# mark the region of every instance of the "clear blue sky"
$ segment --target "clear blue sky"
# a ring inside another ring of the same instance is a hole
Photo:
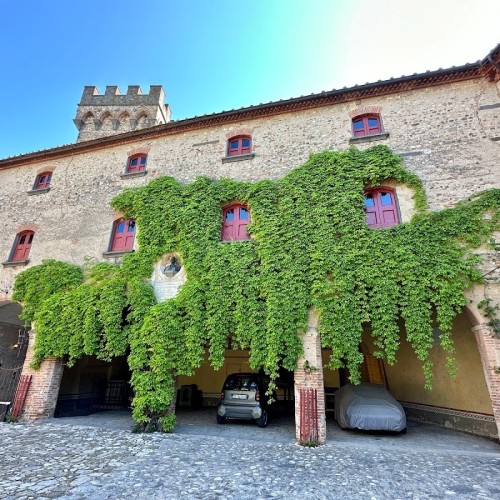
[[[21,0],[14,2],[4,0],[1,5],[0,64],[2,75],[0,82],[0,158],[75,142],[77,131],[72,122],[84,85],[95,85],[103,92],[106,85],[118,85],[124,93],[128,84],[139,84],[146,93],[150,84],[163,84],[174,120],[402,75],[472,62],[483,58],[500,40],[500,0],[255,0],[244,2],[224,0]]]

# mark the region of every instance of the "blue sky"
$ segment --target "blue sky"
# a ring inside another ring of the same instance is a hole
[[[332,0],[255,0],[244,2],[224,0],[119,0],[19,0],[15,3],[4,0],[0,6],[2,25],[0,32],[0,110],[0,158],[75,142],[77,131],[72,122],[84,85],[96,85],[103,93],[106,85],[118,85],[124,93],[128,84],[139,84],[146,93],[150,84],[163,84],[174,120],[291,97],[475,61],[484,57],[500,40],[500,1],[496,0]]]

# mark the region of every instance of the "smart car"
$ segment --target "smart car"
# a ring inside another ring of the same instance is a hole
[[[268,423],[268,411],[267,398],[265,394],[267,386],[263,378],[256,373],[236,373],[228,376],[223,386],[221,393],[221,399],[217,407],[217,424],[223,424],[229,419],[236,419],[255,420],[259,427],[266,427]]]

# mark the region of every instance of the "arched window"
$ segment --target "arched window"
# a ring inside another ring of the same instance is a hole
[[[51,171],[47,171],[39,174],[36,177],[33,189],[34,190],[46,189],[50,187],[50,184],[52,173]]]
[[[398,209],[394,191],[392,189],[380,187],[382,188],[371,189],[364,192],[366,218],[368,226],[372,228],[384,228],[393,226],[399,223]]]
[[[135,220],[131,219],[117,219],[113,225],[113,230],[110,247],[110,251],[123,252],[132,251],[135,238],[136,226]]]
[[[126,173],[135,173],[140,172],[145,170],[147,159],[147,155],[143,154],[138,154],[140,155],[135,155],[130,157],[128,161],[127,166]]]
[[[233,137],[228,140],[228,145],[227,156],[236,156],[243,155],[251,153],[251,136],[238,136],[237,137]]]
[[[359,137],[373,135],[382,133],[382,129],[380,115],[376,114],[368,114],[370,115],[358,116],[352,119],[352,123],[353,137]]]
[[[236,204],[225,207],[222,214],[223,218],[222,230],[221,237],[222,241],[246,240],[250,239],[246,228],[250,221],[250,213],[248,207],[242,204]]]
[[[18,262],[28,260],[30,250],[34,235],[34,231],[24,231],[18,234],[17,234],[12,252],[10,262]]]

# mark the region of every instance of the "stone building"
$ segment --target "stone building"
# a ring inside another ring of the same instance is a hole
[[[500,45],[482,60],[475,63],[269,103],[172,122],[162,86],[151,86],[148,95],[132,85],[123,96],[117,87],[109,86],[103,95],[94,87],[85,87],[74,121],[79,132],[76,143],[0,160],[0,196],[3,219],[3,237],[0,242],[0,390],[7,377],[18,377],[24,359],[23,374],[32,376],[22,416],[31,419],[53,416],[57,406],[77,409],[83,400],[101,395],[107,408],[119,404],[126,398],[128,370],[125,359],[106,364],[86,357],[69,370],[60,359],[48,358],[38,372],[30,369],[35,331],[31,329],[26,357],[18,341],[28,335],[18,317],[21,306],[12,302],[12,289],[17,273],[48,258],[80,264],[86,259],[119,261],[120,255],[134,249],[135,224],[112,210],[108,202],[125,188],[143,185],[160,176],[169,175],[184,183],[201,176],[249,181],[280,178],[306,161],[310,154],[326,150],[344,150],[355,144],[359,149],[383,143],[402,156],[406,168],[421,177],[432,211],[455,206],[459,201],[486,189],[500,187],[500,119]],[[485,317],[477,307],[487,285],[489,297],[500,303],[498,260],[494,252],[482,248],[487,283],[466,291],[472,302],[454,321],[458,375],[454,380],[445,375],[445,354],[437,349],[431,353],[436,369],[433,391],[425,391],[418,360],[403,338],[396,365],[371,367],[373,347],[368,336],[362,348],[366,358],[364,380],[374,380],[381,376],[395,397],[402,402],[410,417],[497,438],[500,427],[500,339],[493,338]],[[318,319],[312,310],[308,330],[303,334],[304,353],[294,374],[297,422],[300,414],[299,389],[309,387],[317,388],[320,441],[325,439],[325,407],[329,403],[323,387],[339,387],[342,381],[339,372],[307,369],[308,364],[321,367],[325,356],[317,334]],[[179,385],[197,384],[207,402],[216,396],[227,373],[249,370],[247,351],[228,351],[224,368],[216,372],[205,362],[193,377],[180,377]],[[368,222],[383,226],[410,220],[414,212],[412,194],[406,187],[388,180],[384,191],[393,194],[391,214],[381,208],[378,190],[367,208]],[[163,272],[169,261],[157,264],[151,278],[159,301],[172,297],[186,278],[183,268],[171,279]],[[13,388],[5,383],[4,400],[13,399]],[[228,227],[237,236],[242,228]]]

